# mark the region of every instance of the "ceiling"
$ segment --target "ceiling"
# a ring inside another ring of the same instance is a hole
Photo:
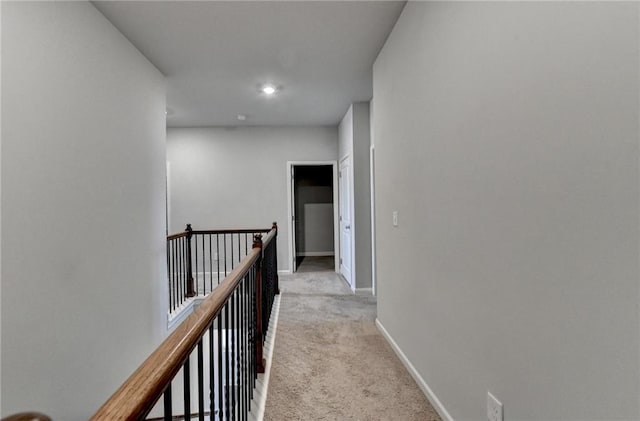
[[[171,127],[269,125],[337,125],[351,102],[370,101],[372,94],[372,64],[406,3],[401,1],[200,1],[93,1],[95,6],[167,77],[167,125]],[[280,87],[278,93],[270,97],[259,91],[260,85],[268,82]],[[238,121],[238,114],[246,115],[246,121]]]

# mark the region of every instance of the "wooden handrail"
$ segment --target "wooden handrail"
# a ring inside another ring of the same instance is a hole
[[[184,237],[187,237],[188,233],[186,232],[182,232],[180,233],[172,234],[167,236],[167,241],[173,240]]]
[[[262,247],[265,248],[266,248],[269,243],[274,239],[276,235],[276,231],[272,229],[263,239],[262,237]]]
[[[94,414],[90,420],[132,420],[143,419],[153,408],[155,404],[171,381],[181,368],[208,328],[219,313],[237,286],[261,255],[261,248],[253,248],[241,262],[179,327],[167,337],[164,341],[120,387],[98,411]]]

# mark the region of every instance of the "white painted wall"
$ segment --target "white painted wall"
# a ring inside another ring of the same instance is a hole
[[[637,3],[409,2],[374,65],[378,298],[378,318],[455,420],[486,420],[486,397],[489,390],[504,403],[505,420],[589,420],[640,419],[638,219],[639,12]],[[399,210],[399,228],[392,227],[391,211]]]
[[[302,208],[305,219],[303,226],[304,245],[298,255],[307,255],[311,256],[315,255],[334,256],[334,231],[333,216],[334,214],[333,203],[315,203],[305,203]]]
[[[354,237],[354,256],[355,260],[352,264],[352,272],[355,276],[357,289],[364,289],[371,288],[371,233],[370,162],[369,158],[370,138],[370,128],[369,105],[366,101],[352,104],[343,118],[338,128],[339,136],[339,159],[341,160],[348,156],[352,156],[351,177],[353,194],[352,201],[352,233]]]
[[[335,160],[337,152],[337,131],[335,127],[246,127],[242,128],[169,128],[167,132],[167,158],[171,166],[171,194],[170,201],[171,211],[170,232],[183,231],[185,223],[192,223],[194,229],[202,228],[261,227],[269,228],[272,221],[279,222],[278,258],[280,270],[291,270],[289,251],[289,224],[287,220],[287,186],[288,182],[287,161]]]
[[[345,114],[338,127],[338,134],[339,138],[338,142],[338,159],[341,161],[346,157],[352,154],[353,148],[353,105],[351,105]]]
[[[353,126],[353,177],[355,240],[356,245],[355,254],[357,268],[356,289],[367,289],[372,287],[371,274],[371,219],[370,152],[370,126],[369,103],[361,102],[352,104]]]
[[[3,2],[2,7],[2,238],[2,415],[25,410],[40,410],[59,420],[85,420],[102,404],[158,344],[166,329],[166,283],[164,183],[165,161],[165,102],[164,77],[88,2]]]

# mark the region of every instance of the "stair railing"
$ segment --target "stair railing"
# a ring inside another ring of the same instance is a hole
[[[169,313],[179,312],[193,297],[204,296],[213,290],[251,250],[253,239],[256,234],[267,234],[271,229],[236,229],[214,230],[193,230],[191,224],[187,224],[185,231],[167,236],[167,267],[169,287]],[[273,227],[278,227],[274,222]]]
[[[256,230],[269,233],[264,236],[260,233],[255,234],[251,247],[244,256],[191,314],[165,340],[95,413],[90,420],[143,420],[152,413],[163,412],[160,419],[171,420],[176,417],[225,420],[246,419],[251,410],[254,391],[258,374],[264,371],[265,362],[262,355],[262,348],[274,298],[278,291],[277,260],[277,226],[275,222],[270,230]],[[188,230],[187,233],[168,237],[193,239],[195,235],[213,235],[221,231],[198,231]],[[184,288],[184,294],[197,291],[194,275],[193,289]],[[246,234],[253,234],[255,230],[247,230]],[[189,265],[184,265],[185,273]]]

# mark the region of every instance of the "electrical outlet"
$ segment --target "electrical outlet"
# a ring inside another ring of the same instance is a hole
[[[487,417],[488,421],[503,421],[503,408],[502,403],[495,398],[489,391],[487,394]]]

